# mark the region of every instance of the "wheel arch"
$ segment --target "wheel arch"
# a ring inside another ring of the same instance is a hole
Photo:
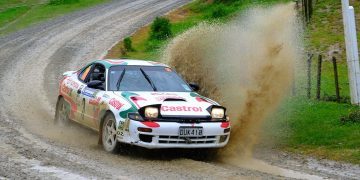
[[[114,114],[111,110],[108,109],[106,110],[101,111],[99,116],[100,118],[99,128],[98,126],[99,130],[99,133],[98,144],[102,144],[102,129],[103,125],[106,115],[111,113],[111,114],[115,115]]]

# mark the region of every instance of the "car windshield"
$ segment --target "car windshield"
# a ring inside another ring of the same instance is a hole
[[[191,92],[191,89],[184,80],[179,77],[179,75],[170,68],[166,67],[156,66],[122,66],[114,66],[109,69],[109,78],[108,89],[111,91],[158,91],[163,92],[165,91],[170,92]]]

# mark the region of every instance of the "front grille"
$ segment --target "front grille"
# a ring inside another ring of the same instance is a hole
[[[217,139],[216,136],[209,136],[191,137],[192,136],[188,137],[172,136],[166,136],[163,135],[159,136],[159,143],[162,144],[208,144],[215,143]]]

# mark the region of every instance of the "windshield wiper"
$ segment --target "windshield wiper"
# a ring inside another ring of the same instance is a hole
[[[120,89],[120,84],[122,79],[123,79],[126,69],[124,69],[119,78],[116,85],[117,89],[118,92]]]
[[[152,87],[154,91],[157,91],[157,89],[154,84],[149,77],[144,71],[141,67],[140,70],[145,77],[148,82],[149,82]]]

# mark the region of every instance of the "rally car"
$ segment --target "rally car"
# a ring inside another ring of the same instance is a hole
[[[106,59],[104,60],[97,60],[76,71],[65,72],[59,86],[59,94],[56,107],[55,122],[66,125],[69,121],[73,121],[99,132],[99,142],[107,152],[116,152],[122,143],[130,144],[151,149],[156,148],[219,148],[227,145],[230,135],[230,123],[226,114],[226,109],[210,99],[197,94],[198,85],[186,82],[172,69],[168,66],[157,62],[137,60],[124,60]]]

